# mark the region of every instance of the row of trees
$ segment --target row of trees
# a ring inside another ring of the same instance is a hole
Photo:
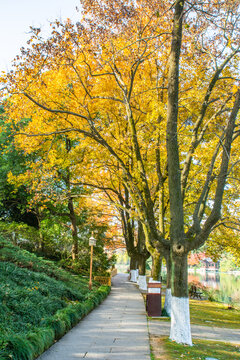
[[[3,235],[17,244],[37,253],[62,262],[62,265],[72,268],[76,271],[88,272],[90,262],[88,241],[93,231],[97,239],[97,246],[95,252],[94,270],[103,273],[114,264],[114,258],[109,258],[103,249],[109,245],[105,240],[108,230],[107,217],[103,215],[102,209],[93,207],[90,201],[86,201],[87,192],[81,187],[71,188],[68,180],[71,175],[71,166],[66,164],[62,167],[60,163],[54,167],[49,163],[47,168],[41,167],[44,155],[43,151],[36,151],[30,155],[25,154],[22,150],[17,149],[14,143],[12,130],[7,122],[7,115],[2,108],[1,117],[1,131],[0,142],[1,146],[0,169],[1,176],[0,191],[0,230]],[[62,137],[57,140],[58,146],[64,143],[66,147],[70,145],[67,139]],[[64,161],[64,152],[58,152],[58,158]]]
[[[202,246],[220,226],[236,231],[239,227],[238,214],[239,166],[238,154],[239,142],[239,119],[238,114],[240,103],[239,78],[239,5],[237,1],[164,0],[110,1],[84,0],[81,21],[76,24],[55,22],[52,26],[52,36],[46,40],[42,39],[40,29],[34,29],[27,49],[22,49],[21,55],[16,58],[12,71],[2,77],[6,99],[4,105],[10,125],[15,133],[16,146],[31,158],[26,172],[20,176],[10,175],[10,180],[19,184],[29,180],[36,196],[46,195],[53,197],[51,182],[58,181],[56,188],[60,197],[67,198],[73,238],[76,233],[74,223],[72,200],[79,191],[94,191],[96,202],[104,201],[116,209],[121,222],[127,249],[133,264],[138,260],[143,274],[145,261],[151,253],[153,260],[153,278],[158,277],[160,258],[165,257],[168,271],[167,293],[171,294],[171,340],[192,345],[190,328],[187,275],[187,258],[189,252]],[[73,253],[78,252],[74,241]]]

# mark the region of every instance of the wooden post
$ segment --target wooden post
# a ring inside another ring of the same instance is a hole
[[[91,249],[90,264],[90,273],[89,286],[89,290],[93,289],[92,288],[92,270],[93,256],[93,247],[91,244]]]

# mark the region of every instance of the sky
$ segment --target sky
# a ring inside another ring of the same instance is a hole
[[[49,23],[57,19],[66,20],[68,17],[74,21],[78,21],[80,17],[80,13],[76,11],[76,7],[80,8],[80,0],[0,0],[1,17],[0,18],[0,72],[9,70],[11,67],[11,62],[16,55],[20,53],[20,48],[25,45],[30,36],[30,26],[43,28],[44,34],[47,34],[49,29]]]

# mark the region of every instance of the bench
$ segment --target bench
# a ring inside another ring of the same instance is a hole
[[[190,297],[193,298],[197,298],[202,299],[202,295],[203,295],[201,291],[199,291],[195,285],[191,285],[189,292]]]

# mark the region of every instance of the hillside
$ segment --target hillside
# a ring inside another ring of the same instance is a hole
[[[88,279],[78,275],[74,275],[58,267],[54,262],[46,260],[24,250],[0,238],[0,299],[1,303],[0,312],[0,359],[30,360],[35,358],[51,345],[54,341],[62,336],[84,316],[103,300],[109,292],[111,288],[104,286],[94,286],[91,293],[88,288]]]

